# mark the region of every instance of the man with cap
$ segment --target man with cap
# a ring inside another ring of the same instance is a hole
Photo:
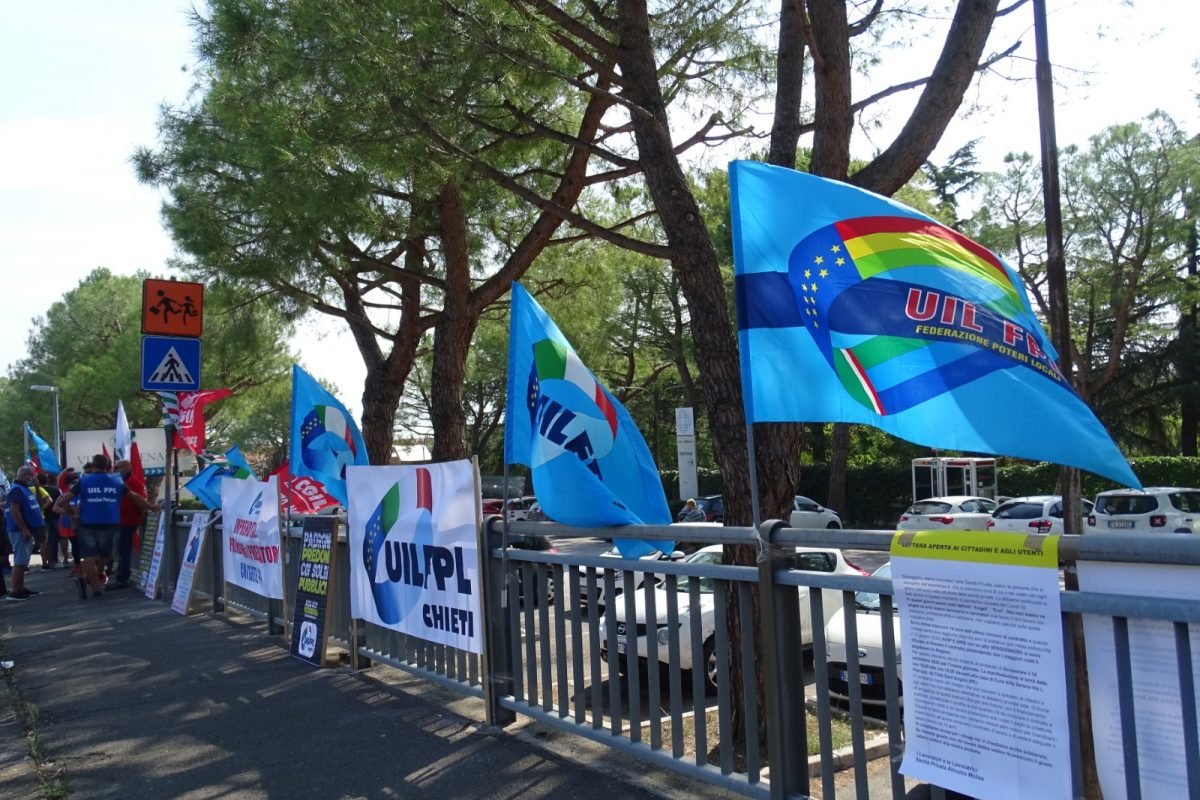
[[[18,602],[26,600],[37,593],[25,587],[25,578],[34,546],[43,539],[45,523],[41,508],[31,488],[36,477],[31,467],[23,466],[18,469],[16,478],[6,497],[6,528],[13,555],[12,580],[11,591],[5,597],[6,601]]]

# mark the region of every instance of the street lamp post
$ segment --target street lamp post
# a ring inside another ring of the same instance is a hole
[[[34,391],[45,392],[49,392],[53,394],[54,403],[53,408],[53,422],[55,442],[55,454],[59,461],[60,467],[65,467],[62,449],[62,442],[60,426],[59,388],[55,386],[43,385],[33,385],[29,388]]]

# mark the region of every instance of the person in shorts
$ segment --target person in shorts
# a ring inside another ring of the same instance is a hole
[[[89,587],[93,598],[103,597],[99,575],[99,565],[111,558],[120,518],[120,501],[127,492],[122,477],[111,471],[111,463],[107,455],[97,454],[91,459],[92,471],[83,475],[75,486],[60,496],[55,506],[61,514],[75,497],[79,498],[78,524],[76,530],[76,538],[83,560],[83,574],[76,580],[80,599],[87,599]],[[143,498],[133,495],[134,504],[144,512],[152,506]]]
[[[13,558],[12,585],[11,590],[5,597],[6,601],[20,602],[28,599],[37,593],[25,587],[25,578],[33,550],[45,537],[44,519],[41,508],[34,493],[35,475],[32,467],[22,466],[19,470],[6,499],[6,527]]]

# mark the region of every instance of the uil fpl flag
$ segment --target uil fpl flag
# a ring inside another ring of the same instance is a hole
[[[480,502],[471,462],[465,460],[419,466],[351,466],[347,470],[351,608],[352,617],[424,639],[474,653],[482,652],[481,607],[478,552],[476,540],[476,515]]]
[[[293,365],[293,386],[289,468],[292,475],[297,478],[308,476],[320,481],[326,492],[343,503],[347,502],[345,476],[347,467],[352,464],[365,465],[369,463],[365,445],[360,432],[346,408],[298,365]]]
[[[283,599],[283,583],[279,518],[279,496],[277,479],[273,478],[266,482],[227,477],[221,479],[220,490],[223,524],[223,561],[224,577],[227,582],[264,597],[275,599]]]
[[[520,284],[513,282],[505,423],[505,461],[530,466],[535,493],[547,515],[560,523],[582,527],[654,524],[667,525],[672,521],[659,474],[646,443],[626,410],[584,365],[551,318]],[[637,558],[659,549],[670,553],[674,543],[617,538],[614,542],[624,558]]]
[[[929,447],[1013,456],[1075,466],[1135,488],[1141,484],[1098,419],[1059,372],[1055,356],[1016,272],[987,249],[912,209],[856,187],[765,164],[740,160],[729,167],[743,396],[749,422],[838,422],[871,424],[891,434]]]

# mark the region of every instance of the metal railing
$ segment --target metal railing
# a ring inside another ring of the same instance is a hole
[[[795,547],[888,551],[894,534],[880,531],[800,531],[772,521],[761,528],[765,556],[756,567],[637,560],[507,547],[499,518],[484,525],[480,569],[485,650],[481,657],[350,619],[348,569],[339,569],[332,584],[327,628],[332,642],[347,649],[355,666],[382,662],[485,700],[487,722],[503,726],[520,714],[750,797],[856,796],[904,798],[907,786],[898,769],[903,754],[901,685],[894,632],[897,620],[890,579],[795,569]],[[1200,623],[1200,601],[1066,591],[1061,592],[1073,783],[1076,797],[1085,796],[1074,646],[1083,613],[1111,619],[1117,646],[1117,669],[1128,797],[1141,797],[1128,620],[1164,620],[1173,623],[1176,646],[1175,670],[1180,682],[1189,796],[1200,797],[1200,758],[1189,623]],[[1200,566],[1200,537],[1134,534],[1061,538],[1061,559]],[[278,606],[234,587],[226,595],[217,548],[210,545],[197,571],[196,592],[211,598],[214,610],[238,608],[282,631],[288,623]],[[865,684],[855,609],[855,592],[878,592],[884,669]],[[752,546],[760,543],[752,528],[649,526],[636,529],[638,539]],[[830,598],[841,599],[846,662],[836,665],[843,710],[832,704],[826,621]],[[555,541],[635,533],[629,529],[574,529],[552,523],[513,523],[509,538],[552,535]],[[288,534],[284,593],[295,595],[299,527]],[[850,746],[835,756],[832,731],[840,725],[849,729]],[[882,781],[867,771],[882,746],[889,767]],[[190,517],[181,514],[173,529],[180,553]],[[854,780],[848,790],[834,777],[847,760]],[[743,683],[733,692],[730,659],[738,659]],[[809,763],[809,719],[814,723],[818,755]],[[730,647],[733,614],[739,619],[740,648]],[[766,719],[758,719],[761,677]],[[865,703],[864,686],[874,693],[874,708]],[[348,564],[344,535],[338,563]],[[810,657],[802,643],[805,629],[811,642]],[[752,616],[756,594],[762,625]],[[759,730],[766,729],[766,752],[760,746]],[[934,799],[945,792],[931,786]]]

